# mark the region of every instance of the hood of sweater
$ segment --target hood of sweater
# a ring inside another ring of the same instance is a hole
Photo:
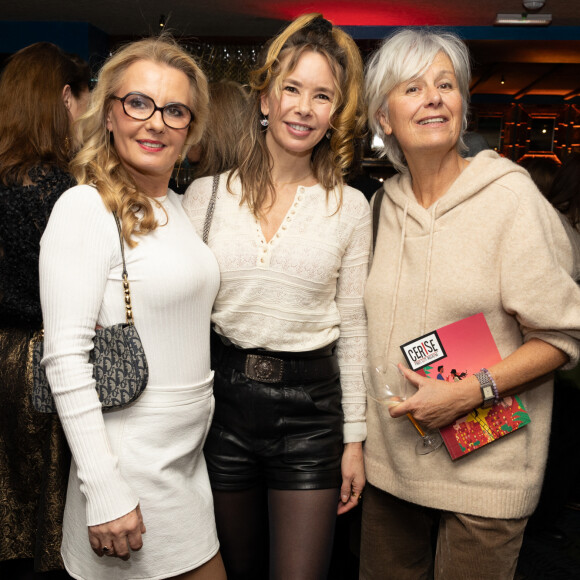
[[[397,260],[395,289],[391,306],[390,323],[387,334],[386,353],[390,345],[395,316],[406,238],[429,235],[426,256],[427,264],[423,286],[424,290],[421,308],[421,333],[427,332],[425,325],[431,275],[431,258],[437,222],[444,219],[447,214],[464,201],[476,195],[490,185],[512,175],[529,176],[525,169],[489,150],[484,150],[474,157],[443,196],[428,208],[424,208],[417,202],[412,187],[411,174],[399,174],[386,181],[384,185],[385,195],[398,207],[402,210],[399,216],[400,235],[399,246],[396,250]]]
[[[510,174],[520,174],[529,176],[525,169],[489,150],[485,150],[474,157],[443,196],[429,208],[423,208],[416,200],[412,188],[411,176],[407,173],[396,175],[386,181],[384,187],[386,195],[398,206],[407,212],[409,220],[409,227],[413,228],[415,235],[421,231],[426,232],[431,229],[431,222],[438,219],[462,202],[478,193],[491,184]]]

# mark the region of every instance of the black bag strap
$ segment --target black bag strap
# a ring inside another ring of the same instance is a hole
[[[215,207],[215,205],[220,176],[221,175],[217,174],[213,176],[212,190],[212,194],[208,206],[204,223],[202,239],[207,244],[212,219]]]
[[[384,189],[382,185],[374,194],[374,198],[372,215],[373,229],[373,235],[372,242],[373,254],[375,249],[378,231],[380,213],[380,209],[382,204],[382,200],[384,195]]]

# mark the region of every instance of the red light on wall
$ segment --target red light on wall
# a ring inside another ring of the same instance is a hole
[[[355,0],[338,3],[332,0],[324,0],[317,2],[312,2],[296,0],[285,0],[275,3],[263,1],[258,5],[252,4],[252,11],[260,12],[261,16],[290,21],[302,14],[313,12],[319,12],[334,24],[341,26],[391,26],[414,25],[444,25],[440,14],[436,10],[423,6],[419,8],[414,4],[413,0],[401,0],[395,3],[375,1],[360,3]]]

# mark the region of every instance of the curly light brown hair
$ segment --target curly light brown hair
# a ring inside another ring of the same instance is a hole
[[[261,114],[261,97],[271,91],[280,92],[283,79],[293,71],[302,55],[309,51],[325,55],[334,76],[335,94],[330,117],[331,139],[322,139],[313,149],[311,161],[313,174],[328,193],[338,187],[341,203],[343,181],[354,159],[356,142],[365,132],[366,119],[363,95],[363,62],[358,47],[349,35],[326,20],[318,12],[301,16],[296,19],[266,46],[259,59],[260,65],[250,75],[251,102],[246,132],[241,135],[236,167],[230,178],[237,173],[242,183],[242,203],[247,203],[254,215],[259,217],[266,200],[275,196],[274,187],[271,174],[272,160],[266,144],[266,134],[260,124]]]

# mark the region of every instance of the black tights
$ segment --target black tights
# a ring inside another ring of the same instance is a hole
[[[339,494],[339,489],[307,490],[279,490],[257,487],[246,490],[233,492],[214,491],[215,510],[220,547],[227,574],[228,580],[315,580],[326,580],[330,561]]]

